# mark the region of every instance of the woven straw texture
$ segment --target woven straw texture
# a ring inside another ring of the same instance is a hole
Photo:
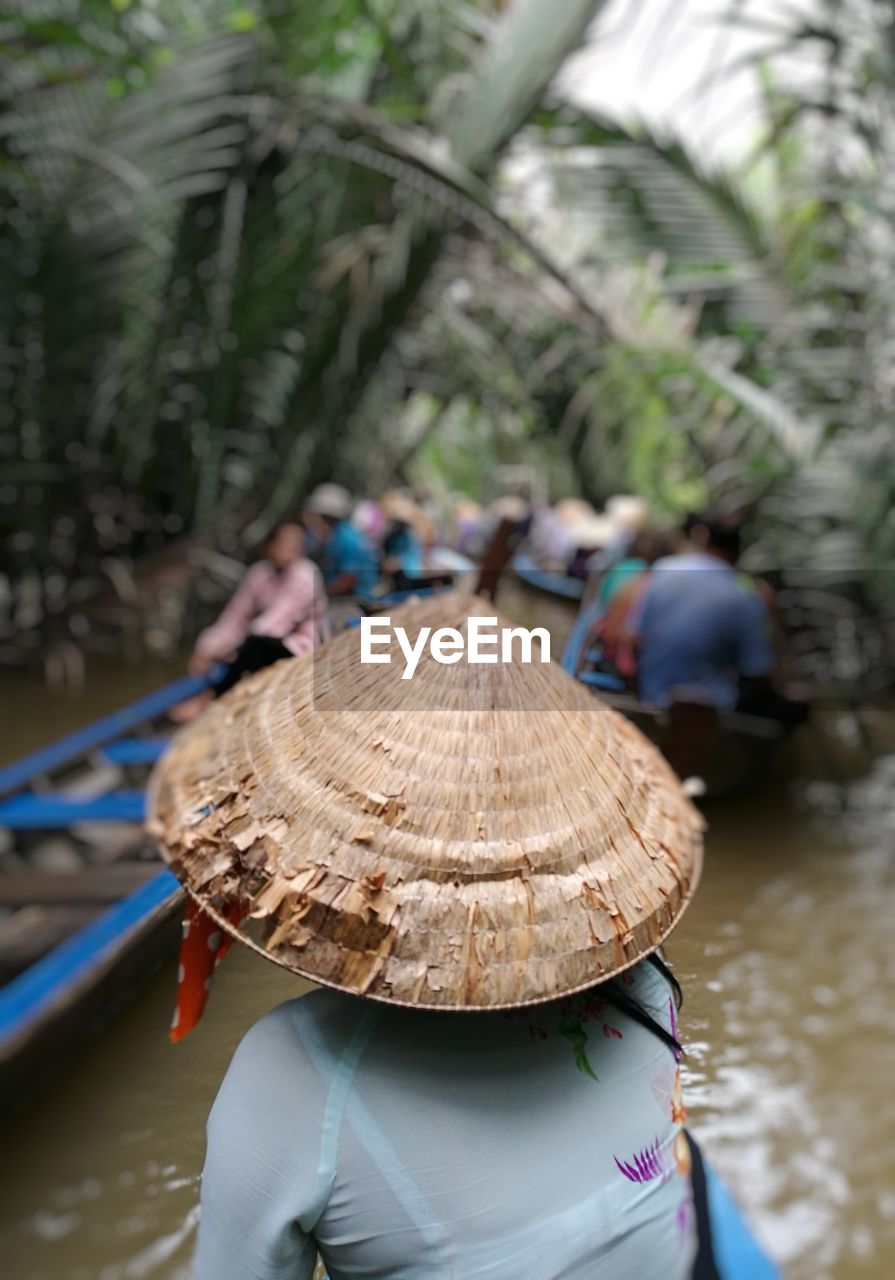
[[[442,665],[426,652],[411,681],[401,681],[403,663],[361,665],[359,632],[350,629],[313,654],[285,661],[242,682],[181,734],[155,771],[150,790],[150,825],[175,873],[205,906],[243,899],[262,923],[263,951],[275,961],[323,984],[384,1001],[430,1008],[481,1009],[518,1006],[557,997],[607,979],[655,949],[678,921],[698,880],[702,857],[702,821],[657,750],[634,728],[553,664]],[[421,626],[466,628],[469,613],[494,615],[493,607],[472,598],[448,595],[403,606],[390,619],[413,639]]]

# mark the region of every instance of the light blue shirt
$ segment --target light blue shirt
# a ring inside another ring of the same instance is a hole
[[[324,990],[281,1005],[253,1027],[236,1052],[209,1119],[207,1159],[203,1176],[195,1280],[310,1280],[318,1248],[332,1280],[681,1280],[689,1276],[695,1245],[690,1179],[683,1168],[676,1056],[658,1037],[612,1007],[596,989],[577,1000],[584,1053],[596,1080],[578,1066],[567,1001],[506,1013],[435,1013],[386,1007]],[[662,976],[645,962],[626,975],[629,991],[669,1030],[675,1025],[670,989]]]
[[[703,552],[662,558],[653,565],[635,624],[640,643],[638,674],[640,695],[645,701],[667,706],[674,690],[702,693],[721,712],[731,711],[737,703],[740,677],[755,678],[768,675],[775,664],[768,614],[751,581],[726,562]]]

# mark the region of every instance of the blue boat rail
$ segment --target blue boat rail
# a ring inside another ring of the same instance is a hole
[[[623,693],[627,691],[628,685],[624,677],[619,674],[599,669],[598,665],[603,657],[600,644],[587,645],[602,613],[598,602],[581,609],[568,639],[561,662],[563,669],[586,685],[604,692]],[[582,670],[587,663],[595,664],[595,670]]]
[[[709,1220],[713,1252],[720,1280],[781,1280],[779,1271],[757,1242],[739,1206],[723,1181],[708,1162],[704,1160]]]
[[[57,946],[0,990],[0,1061],[7,1046],[12,1046],[35,1024],[74,997],[77,992],[130,936],[156,913],[169,907],[183,892],[173,874],[165,869]]]
[[[143,965],[163,942],[182,892],[170,872],[139,859],[131,861],[122,855],[121,867],[146,868],[150,878],[104,910],[99,909],[100,897],[78,896],[91,871],[89,864],[55,877],[53,903],[96,903],[98,914],[42,951],[38,942],[33,959],[0,989],[0,1066],[27,1087],[28,1070],[18,1065],[19,1056],[27,1060],[42,1036],[56,1034],[51,1028],[77,1015],[82,1003],[93,1001],[105,983],[111,992],[126,976],[134,953]],[[138,782],[166,749],[171,738],[154,726],[171,708],[205,690],[223,670],[219,666],[206,676],[180,678],[117,711],[0,770],[0,826],[18,834],[77,828],[78,823],[127,823],[139,827],[145,816],[145,792],[139,785],[121,786],[122,770],[135,770]],[[95,771],[99,794],[83,794],[82,772],[91,784]],[[54,880],[47,872],[35,872],[31,881]],[[14,888],[16,872],[4,880]],[[138,848],[138,830],[130,847]]]
[[[86,759],[127,768],[152,766],[162,755],[170,739],[161,735],[134,736],[134,731],[162,716],[174,706],[202,692],[219,679],[224,667],[218,665],[204,676],[185,676],[141,697],[123,709],[102,718],[0,769],[0,826],[18,831],[63,829],[83,821],[119,821],[139,823],[144,819],[144,802],[142,789],[115,789],[96,796],[84,797],[53,789],[53,776]],[[33,788],[36,782],[47,784],[39,790]]]
[[[0,769],[0,796],[7,796],[21,790],[37,778],[45,777],[75,762],[163,714],[175,705],[200,693],[219,677],[220,667],[205,676],[185,676],[137,700],[128,706],[96,721]]]

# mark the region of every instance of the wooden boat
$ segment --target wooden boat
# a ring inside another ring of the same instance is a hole
[[[581,610],[568,642],[561,662],[565,670],[590,687],[601,699],[627,717],[658,746],[682,780],[694,779],[694,793],[716,799],[746,792],[769,780],[778,764],[779,750],[786,736],[783,725],[773,719],[737,712],[721,715],[709,704],[676,700],[667,708],[644,702],[628,690],[624,679],[601,667],[600,651],[590,641],[598,613],[597,604]]]
[[[537,565],[528,551],[523,548],[516,552],[511,561],[511,567],[518,578],[529,587],[560,599],[576,602],[581,600],[584,592],[585,581],[555,570],[545,569]]]
[[[208,679],[185,677],[0,770],[0,836],[4,839],[0,889],[0,1109],[9,1109],[71,1048],[103,1024],[177,942],[182,891],[142,832],[145,779],[169,741],[160,728],[168,709],[205,689]]]

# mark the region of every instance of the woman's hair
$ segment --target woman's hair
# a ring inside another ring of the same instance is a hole
[[[284,528],[296,527],[305,532],[304,526],[301,520],[297,518],[285,518],[276,522],[271,528],[255,546],[254,551],[256,556],[263,556]]]
[[[682,1047],[676,1036],[659,1023],[630,993],[619,979],[613,979],[606,984],[601,993],[609,1003],[658,1037],[663,1043],[677,1054],[683,1053]],[[669,984],[676,1009],[680,1008],[682,1001],[682,992],[679,982],[661,957],[655,953],[647,957],[647,961]]]
[[[684,522],[683,529],[689,539],[697,528],[703,529],[707,544],[732,561],[736,561],[740,554],[743,519],[740,513],[710,510],[702,513],[689,513]]]
[[[259,545],[263,549],[271,544],[286,527],[295,527],[302,528],[301,520],[294,518],[285,518],[276,522],[267,533]]]

